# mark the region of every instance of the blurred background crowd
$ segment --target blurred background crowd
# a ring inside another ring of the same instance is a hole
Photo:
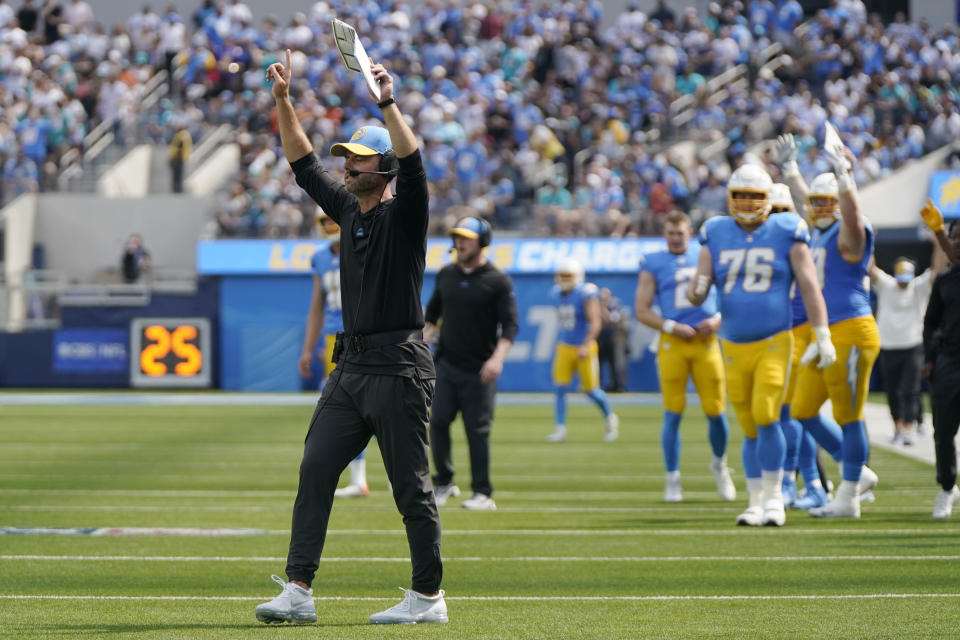
[[[373,59],[385,62],[397,81],[399,105],[421,139],[431,187],[431,233],[442,234],[462,215],[483,215],[498,228],[545,236],[617,236],[659,234],[662,217],[673,208],[685,209],[698,221],[726,211],[725,179],[746,154],[756,154],[778,175],[767,141],[784,132],[796,134],[801,150],[801,170],[808,179],[827,168],[818,154],[824,121],[831,120],[858,157],[855,176],[861,185],[881,178],[908,160],[956,140],[960,132],[960,45],[955,29],[868,15],[862,0],[831,0],[829,7],[807,17],[797,0],[724,0],[711,3],[705,12],[671,9],[665,1],[648,14],[629,4],[612,22],[595,0],[532,3],[510,0],[426,0],[416,7],[399,2],[316,2],[305,12],[256,20],[242,0],[207,1],[193,16],[145,5],[122,24],[102,25],[85,0],[0,0],[0,203],[22,192],[64,189],[60,174],[98,124],[110,130],[121,148],[135,142],[166,144],[201,140],[211,127],[227,123],[241,151],[241,172],[219,194],[210,226],[219,237],[292,237],[312,235],[314,206],[296,185],[282,153],[264,73],[286,47],[294,50],[294,106],[323,160],[335,172],[342,168],[325,150],[380,115],[358,75],[345,71],[329,31],[334,16],[355,26]],[[160,71],[171,91],[154,103],[143,102],[145,88]]]

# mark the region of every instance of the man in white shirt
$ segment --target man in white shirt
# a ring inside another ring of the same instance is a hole
[[[923,415],[921,399],[920,373],[923,363],[923,320],[936,272],[946,264],[945,256],[935,246],[932,266],[917,277],[915,263],[907,257],[896,258],[891,276],[872,263],[870,276],[877,298],[877,320],[881,341],[880,357],[888,403],[895,426],[892,442],[910,446],[913,442],[914,430],[921,427]]]

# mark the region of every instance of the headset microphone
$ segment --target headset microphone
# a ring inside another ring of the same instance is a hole
[[[396,175],[394,171],[361,171],[353,169],[350,169],[345,172],[354,178],[362,174],[385,175],[391,176]]]

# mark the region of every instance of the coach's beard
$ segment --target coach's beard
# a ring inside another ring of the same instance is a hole
[[[383,177],[375,174],[362,174],[353,177],[349,184],[345,184],[346,190],[359,198],[376,193],[381,191],[383,187],[382,181]]]

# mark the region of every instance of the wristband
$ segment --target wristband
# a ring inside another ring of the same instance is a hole
[[[664,319],[662,326],[662,331],[669,334],[673,334],[673,332],[676,326],[676,322],[671,319]]]
[[[378,108],[383,109],[390,105],[395,104],[395,102],[394,98],[390,97],[378,103],[377,104]]]

